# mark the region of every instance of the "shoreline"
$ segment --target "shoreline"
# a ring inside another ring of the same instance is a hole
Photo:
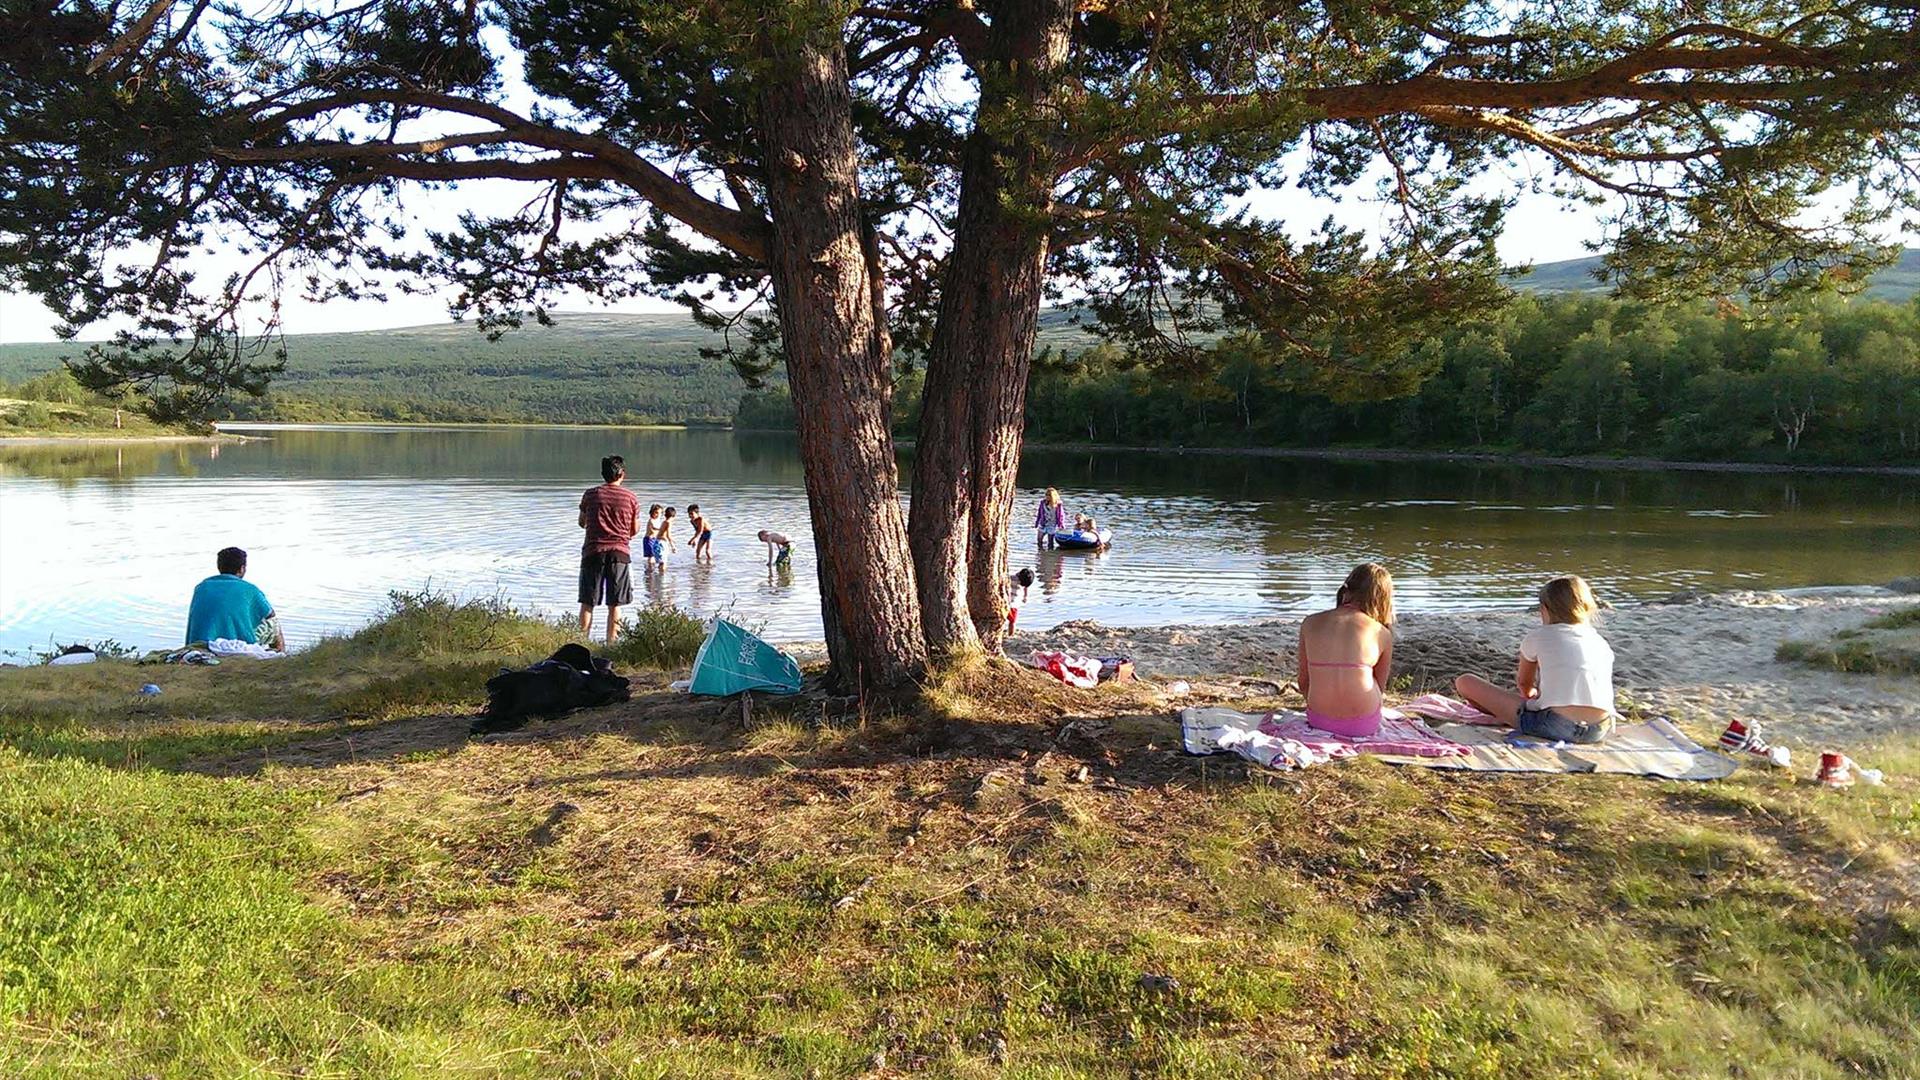
[[[1920,476],[1920,466],[1890,465],[1832,465],[1787,463],[1683,461],[1654,458],[1616,458],[1588,455],[1565,456],[1489,451],[1433,451],[1391,448],[1175,447],[1144,445],[1057,443],[1032,442],[1023,444],[1023,449],[1051,452],[1116,452],[1374,462],[1423,462],[1553,467],[1644,472],[1672,471],[1762,474],[1832,474]],[[896,446],[913,446],[913,440],[896,440]]]
[[[1615,685],[1622,704],[1673,719],[1706,745],[1735,717],[1764,728],[1767,738],[1811,754],[1822,749],[1871,747],[1879,738],[1920,735],[1920,674],[1855,674],[1775,657],[1782,641],[1822,642],[1890,610],[1920,607],[1920,581],[1903,591],[1883,586],[1823,586],[1774,591],[1729,591],[1641,601],[1601,610],[1594,624],[1615,650]],[[1269,697],[1294,678],[1299,616],[1281,616],[1244,623],[1119,627],[1082,619],[1018,631],[1006,644],[1006,658],[1023,665],[1032,651],[1055,650],[1095,657],[1122,656],[1134,660],[1139,679],[1164,688],[1179,680],[1218,695]],[[1520,638],[1537,623],[1537,613],[1525,607],[1490,605],[1469,610],[1403,613],[1396,626],[1390,705],[1434,689],[1450,695],[1453,675],[1473,672],[1510,685]],[[774,643],[804,664],[826,662],[824,642]],[[1168,707],[1179,708],[1178,693],[1169,695]]]
[[[541,429],[596,431],[732,431],[731,426],[679,423],[645,424],[608,424],[544,422],[343,420],[339,421],[245,421],[217,421],[215,427],[222,432],[246,430],[274,431],[283,430],[318,430],[379,431],[388,429],[435,430]]]
[[[254,441],[247,436],[217,432],[209,435],[169,434],[138,434],[116,435],[101,433],[66,435],[0,435],[0,448],[16,446],[99,445],[138,444],[221,444]]]
[[[1659,472],[1663,471],[1746,474],[1824,474],[1920,477],[1920,465],[1861,465],[1698,461],[1637,457],[1612,457],[1592,455],[1564,456],[1526,452],[1424,450],[1401,448],[1348,447],[1253,447],[1169,446],[1148,444],[1073,443],[1025,441],[1021,450],[1054,453],[1143,453],[1179,456],[1183,455],[1364,462],[1425,462],[1449,464],[1571,468],[1598,471]],[[795,436],[795,432],[783,429],[731,428],[737,434]],[[895,438],[895,449],[912,450],[918,441],[911,438]]]
[[[1354,447],[1200,447],[1136,444],[1024,442],[1021,450],[1051,453],[1143,453],[1174,456],[1241,457],[1313,461],[1390,463],[1394,462],[1565,468],[1595,471],[1656,472],[1666,471],[1735,474],[1815,474],[1920,477],[1920,465],[1863,465],[1698,461],[1640,457],[1570,456],[1517,452]],[[106,432],[81,435],[0,435],[0,446],[138,442],[201,442],[244,441],[256,437],[239,432],[287,430],[324,431],[543,429],[582,431],[704,431],[751,435],[795,436],[790,430],[687,423],[643,424],[604,424],[559,422],[354,420],[350,421],[221,421],[214,435],[114,435]],[[918,440],[903,438],[893,440],[896,450],[914,450]]]
[[[1898,579],[1892,586],[1826,586],[1774,591],[1687,592],[1603,609],[1594,622],[1615,651],[1614,681],[1623,708],[1671,718],[1705,744],[1736,718],[1764,728],[1767,738],[1805,753],[1838,747],[1867,748],[1884,738],[1920,736],[1920,674],[1858,674],[1777,656],[1784,642],[1826,643],[1884,613],[1920,609],[1920,579]],[[1006,657],[1022,665],[1034,651],[1057,650],[1088,656],[1131,658],[1142,681],[1161,689],[1174,709],[1185,692],[1170,688],[1177,679],[1215,696],[1271,697],[1294,678],[1300,616],[1277,616],[1245,623],[1111,626],[1085,619],[1023,629],[1006,642]],[[1471,672],[1510,683],[1519,640],[1538,622],[1537,614],[1524,606],[1490,604],[1474,609],[1403,613],[1396,626],[1390,704],[1433,690],[1450,693],[1453,675]],[[806,666],[827,660],[823,641],[768,640]]]
[[[1700,738],[1711,739],[1734,717],[1764,726],[1769,739],[1810,750],[1837,743],[1855,747],[1885,736],[1920,734],[1920,675],[1855,674],[1775,657],[1785,640],[1822,642],[1888,611],[1920,607],[1920,594],[1873,586],[1839,586],[1796,590],[1691,594],[1624,605],[1600,613],[1594,624],[1615,649],[1615,685],[1623,701],[1680,722]],[[1252,678],[1284,683],[1293,677],[1299,617],[1221,626],[1108,627],[1087,620],[1017,633],[1006,652],[1019,663],[1032,651],[1057,649],[1084,655],[1131,657],[1143,678],[1164,683],[1175,679]],[[1388,699],[1401,700],[1432,689],[1450,693],[1453,675],[1474,672],[1509,683],[1520,639],[1538,620],[1531,610],[1492,606],[1471,611],[1404,614],[1395,627],[1394,680]]]

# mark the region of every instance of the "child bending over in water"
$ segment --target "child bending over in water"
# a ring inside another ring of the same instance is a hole
[[[712,533],[711,520],[704,515],[697,504],[687,506],[687,512],[693,539],[693,554],[696,562],[712,563],[711,549]]]
[[[1584,744],[1598,743],[1610,734],[1616,721],[1612,675],[1614,652],[1590,622],[1598,606],[1587,583],[1576,575],[1552,578],[1539,592],[1539,613],[1542,625],[1529,632],[1520,643],[1516,677],[1517,694],[1474,674],[1459,675],[1454,684],[1458,695],[1522,734],[1551,741]]]
[[[1301,624],[1296,684],[1306,700],[1306,715],[1310,726],[1348,739],[1370,736],[1378,732],[1382,719],[1383,690],[1390,677],[1393,640],[1391,629],[1394,619],[1391,577],[1383,565],[1368,563],[1354,568],[1336,594],[1336,607],[1307,617]]]
[[[1028,591],[1036,578],[1031,568],[1023,568],[1009,576],[1004,586],[1004,595],[1008,606],[1007,613],[1006,631],[1009,635],[1014,632],[1019,606],[1024,604]]]
[[[770,569],[776,565],[785,566],[791,563],[791,540],[783,534],[769,530],[761,530],[758,534],[758,539],[767,546],[767,564]]]

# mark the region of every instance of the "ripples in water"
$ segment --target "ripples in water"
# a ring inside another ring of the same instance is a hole
[[[431,588],[466,595],[498,595],[521,607],[559,616],[573,611],[578,499],[606,452],[626,455],[641,503],[701,504],[716,521],[716,566],[696,566],[683,552],[662,575],[636,573],[637,600],[675,604],[705,616],[724,611],[780,640],[816,639],[820,632],[811,543],[798,544],[791,573],[770,574],[754,534],[761,528],[808,536],[798,457],[787,440],[709,432],[396,428],[280,430],[249,444],[0,449],[0,651],[111,637],[149,648],[177,642],[188,595],[220,547],[233,543],[252,552],[252,576],[276,602],[296,642],[357,626],[380,610],[389,591]],[[1920,571],[1911,539],[1920,523],[1920,483],[1890,477],[1624,472],[1450,464],[1305,461],[1250,457],[1035,452],[1024,461],[1008,562],[1034,568],[1038,579],[1021,613],[1027,628],[1083,617],[1111,624],[1228,623],[1317,609],[1355,562],[1374,558],[1392,567],[1403,610],[1526,604],[1544,576],[1577,570],[1617,600],[1696,587],[1873,583]],[[1040,490],[1049,485],[1117,531],[1115,548],[1101,555],[1036,551],[1029,522]]]

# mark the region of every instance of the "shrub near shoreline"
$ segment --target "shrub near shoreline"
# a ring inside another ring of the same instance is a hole
[[[1781,643],[1776,652],[1776,659],[1864,674],[1920,673],[1920,605],[1870,619],[1858,628],[1842,630],[1825,642],[1791,640]]]

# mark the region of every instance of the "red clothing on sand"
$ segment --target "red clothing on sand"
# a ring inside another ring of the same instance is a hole
[[[611,484],[605,484],[586,490],[579,507],[585,516],[585,537],[583,555],[612,551],[630,554],[630,542],[636,531],[639,509],[637,497],[630,490]]]

